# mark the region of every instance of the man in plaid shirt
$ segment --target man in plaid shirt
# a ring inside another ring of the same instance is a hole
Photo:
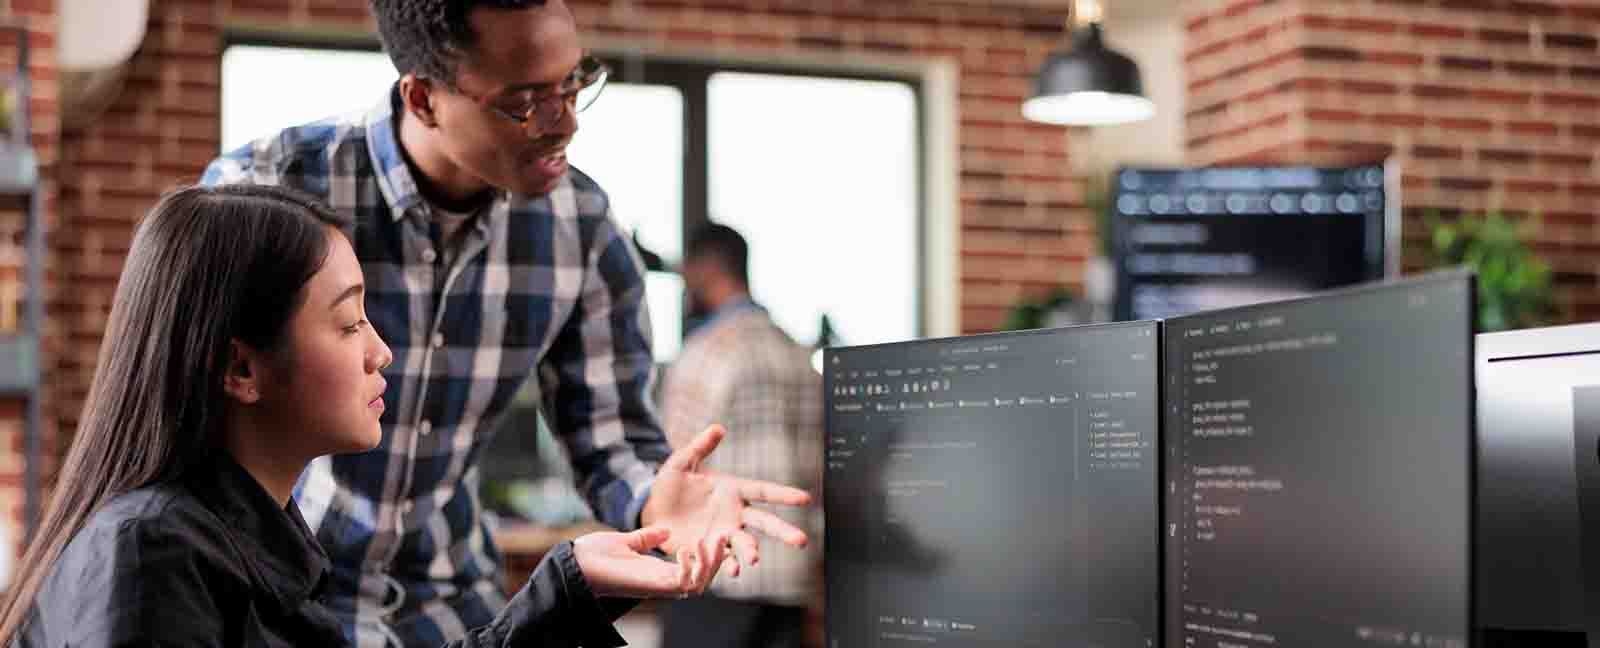
[[[367,317],[394,353],[380,447],[363,454],[320,458],[308,467],[296,489],[297,502],[334,564],[326,602],[345,618],[346,633],[356,646],[437,646],[489,621],[506,602],[498,578],[499,556],[480,518],[478,457],[513,396],[536,371],[544,413],[567,448],[585,493],[601,520],[621,530],[660,525],[672,531],[664,552],[690,549],[713,569],[731,549],[733,574],[758,560],[757,531],[801,547],[808,539],[796,526],[747,503],[808,504],[805,491],[711,472],[701,466],[725,433],[713,425],[672,454],[648,396],[653,376],[642,267],[632,243],[612,219],[607,196],[593,180],[567,165],[564,150],[577,128],[576,116],[604,82],[605,68],[580,50],[573,17],[561,0],[372,0],[382,39],[402,78],[379,104],[366,113],[291,128],[223,156],[207,167],[203,183],[251,182],[295,187],[355,216],[354,246],[364,268]]]

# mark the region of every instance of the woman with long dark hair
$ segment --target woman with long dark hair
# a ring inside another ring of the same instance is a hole
[[[342,646],[346,641],[338,621],[320,602],[329,564],[291,498],[294,484],[307,463],[319,455],[368,450],[380,442],[385,384],[380,372],[393,356],[365,320],[362,271],[346,236],[353,223],[299,194],[269,186],[183,188],[165,196],[138,228],[119,284],[88,399],[41,527],[31,542],[0,616],[0,646]],[[596,533],[556,547],[492,625],[467,633],[466,646],[622,645],[610,623],[627,608],[604,597],[677,596],[702,591],[721,562],[726,539],[680,555],[677,565],[642,554],[666,541],[666,531],[646,529],[630,533]]]

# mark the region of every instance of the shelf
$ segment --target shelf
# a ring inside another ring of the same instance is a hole
[[[0,144],[0,196],[27,196],[33,192],[38,183],[38,166],[36,156],[31,148],[21,148]]]
[[[39,346],[36,336],[23,334],[0,334],[0,396],[23,396],[32,394],[39,385]]]

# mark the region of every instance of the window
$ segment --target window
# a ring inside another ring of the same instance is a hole
[[[905,340],[919,336],[919,172],[917,102],[912,86],[899,82],[731,72],[712,73],[708,83],[710,218],[739,230],[750,243],[752,293],[768,308],[778,325],[805,344],[817,340],[821,317],[826,314],[843,343],[858,344]]]
[[[226,46],[222,56],[221,87],[222,151],[231,151],[257,138],[269,135],[284,128],[354,111],[364,111],[375,105],[398,77],[387,56],[378,51],[255,45]]]
[[[684,102],[681,91],[669,86],[616,82],[608,84],[599,100],[580,116],[580,129],[568,149],[570,163],[596,180],[608,193],[616,220],[646,249],[673,263],[682,257]],[[665,362],[676,356],[682,337],[684,287],[675,273],[655,271],[647,275],[646,297],[650,311],[656,361]]]
[[[818,342],[823,316],[827,316],[838,344],[864,344],[908,339],[924,335],[930,328],[924,302],[924,117],[917,81],[836,71],[693,62],[668,59],[614,58],[610,61],[620,82],[677,88],[684,104],[681,229],[679,255],[662,254],[671,262],[680,261],[682,240],[709,219],[738,229],[751,244],[751,291],[788,333],[803,345]],[[586,121],[579,142],[603,128]],[[604,186],[613,186],[606,177],[595,176]]]

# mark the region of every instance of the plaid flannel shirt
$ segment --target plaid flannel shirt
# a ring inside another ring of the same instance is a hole
[[[673,446],[685,445],[711,423],[723,423],[731,432],[704,465],[711,470],[795,486],[813,493],[820,493],[823,474],[822,376],[812,366],[810,350],[797,344],[773,322],[766,310],[747,301],[723,307],[685,341],[683,348],[666,373],[661,399],[662,421]],[[709,591],[724,598],[789,606],[809,606],[818,592],[821,567],[822,514],[821,507],[796,508],[776,506],[770,510],[807,533],[815,544],[801,552],[760,534],[760,565],[734,579],[724,567]]]
[[[551,194],[536,197],[503,193],[472,222],[452,266],[445,268],[436,226],[398,142],[398,96],[392,93],[370,112],[294,127],[213,160],[202,178],[205,184],[244,182],[289,186],[309,193],[356,218],[353,244],[365,273],[367,318],[393,350],[396,362],[382,373],[389,384],[380,447],[365,453],[318,458],[303,473],[294,495],[334,565],[328,596],[354,646],[436,646],[490,620],[506,601],[498,578],[499,556],[480,515],[478,458],[517,391],[536,370],[544,414],[568,451],[585,495],[602,521],[620,529],[635,529],[655,470],[670,452],[649,397],[653,372],[642,265],[632,244],[612,218],[607,196],[595,182],[574,168]]]

